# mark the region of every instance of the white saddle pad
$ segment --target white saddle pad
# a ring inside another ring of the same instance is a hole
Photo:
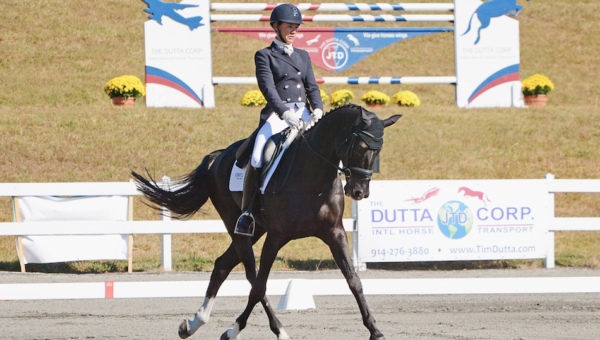
[[[230,191],[235,192],[243,191],[243,186],[245,174],[245,170],[238,167],[234,164],[230,177],[229,187]],[[276,170],[281,159],[286,150],[282,150],[282,151],[279,155],[270,169],[261,188],[260,187],[261,194],[263,194],[275,170]]]

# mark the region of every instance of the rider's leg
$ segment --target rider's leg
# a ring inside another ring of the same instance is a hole
[[[254,217],[252,213],[252,207],[257,195],[260,184],[260,169],[262,166],[262,153],[267,140],[274,134],[283,131],[287,125],[284,121],[279,118],[276,114],[272,114],[267,120],[267,122],[262,126],[257,135],[250,163],[246,168],[246,172],[245,176],[242,203],[242,214],[239,218],[236,224],[235,233],[238,234],[251,236],[254,231]]]

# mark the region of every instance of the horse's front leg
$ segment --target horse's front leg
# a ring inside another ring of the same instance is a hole
[[[261,255],[261,264],[259,268],[258,274],[252,285],[252,288],[248,300],[247,306],[243,313],[237,318],[234,327],[222,334],[220,340],[239,340],[240,332],[246,327],[247,321],[255,305],[260,301],[266,299],[265,295],[266,291],[266,285],[270,270],[276,258],[279,249],[286,243],[271,234],[267,234],[267,238],[264,243]],[[279,323],[278,340],[290,339]],[[273,328],[272,323],[270,328]]]
[[[323,235],[317,235],[329,246],[336,263],[341,270],[348,283],[349,287],[357,302],[363,319],[363,323],[371,334],[369,340],[385,340],[384,336],[376,326],[376,322],[369,308],[363,293],[362,283],[353,266],[350,253],[347,236],[343,228],[340,220],[339,226],[323,232]]]

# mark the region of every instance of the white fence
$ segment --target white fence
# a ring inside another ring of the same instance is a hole
[[[162,234],[161,247],[162,251],[161,260],[161,267],[166,271],[170,271],[172,267],[171,252],[171,234],[218,233],[225,233],[226,229],[220,220],[171,221],[167,216],[161,221],[133,221],[111,222],[87,221],[0,223],[0,236],[73,235],[113,235]],[[137,196],[141,195],[136,189],[134,183],[128,182],[114,183],[5,183],[0,184],[0,196],[8,197],[47,196]],[[554,194],[559,193],[600,193],[600,180],[554,179],[554,175],[548,174],[546,177],[548,185],[548,196],[551,215],[548,236],[546,267],[553,268],[555,264],[554,253],[554,231],[581,231],[600,230],[600,217],[554,217]],[[357,234],[354,219],[344,219],[344,227],[347,232],[353,232],[353,252],[354,264],[360,270],[366,270],[365,264],[357,262]]]

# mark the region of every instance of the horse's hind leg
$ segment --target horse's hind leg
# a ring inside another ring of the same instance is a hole
[[[210,317],[215,298],[221,285],[226,279],[233,268],[241,262],[233,244],[216,260],[215,265],[205,297],[204,303],[195,314],[193,319],[184,320],[179,327],[179,335],[182,339],[186,339],[193,334],[202,326],[208,322]],[[270,321],[271,329],[276,335],[280,336],[279,339],[288,339],[282,328],[281,322],[277,319],[271,306],[265,296],[261,302]],[[264,233],[257,233],[253,238],[252,243],[258,241]],[[251,284],[254,280],[254,277],[250,280]],[[285,337],[281,337],[280,335],[285,335]]]
[[[278,238],[271,235],[267,234],[267,238],[263,246],[261,257],[261,263],[258,274],[252,286],[247,305],[244,311],[236,320],[234,328],[230,329],[223,333],[220,339],[223,340],[236,340],[240,339],[239,335],[242,330],[246,327],[247,321],[255,305],[261,300],[265,301],[266,286],[269,273],[279,250],[285,243]],[[289,339],[289,338],[281,326],[279,326],[278,340]],[[271,324],[272,330],[274,326]]]
[[[320,238],[329,246],[336,263],[340,268],[348,283],[349,287],[357,302],[363,319],[363,323],[370,333],[370,340],[385,340],[384,336],[376,326],[376,322],[369,308],[363,293],[362,282],[353,267],[347,237],[340,220],[340,227],[324,232],[324,235],[316,235]]]

